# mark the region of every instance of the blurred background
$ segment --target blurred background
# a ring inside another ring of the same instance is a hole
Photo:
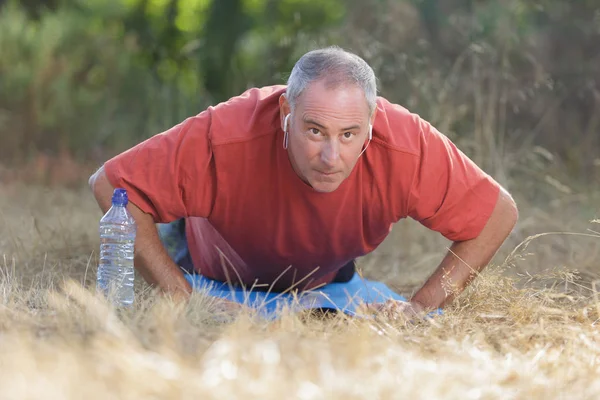
[[[253,86],[284,83],[294,63],[301,54],[315,47],[336,44],[359,54],[373,66],[378,77],[380,94],[422,115],[455,141],[485,169],[504,181],[524,158],[536,157],[536,163],[560,162],[565,176],[555,178],[558,186],[565,177],[600,176],[600,9],[598,0],[537,0],[346,0],[0,0],[0,162],[4,167],[3,179],[9,179],[8,167],[18,166],[25,178],[70,183],[79,179],[70,167],[58,172],[56,163],[91,163],[97,166],[108,157],[203,110],[207,106],[230,98]]]
[[[11,183],[49,187],[86,187],[89,174],[110,157],[208,107],[255,86],[284,83],[295,61],[306,51],[333,43],[359,54],[372,65],[378,77],[380,94],[429,120],[484,169],[514,194],[522,214],[507,251],[528,236],[539,232],[570,230],[588,233],[590,221],[600,216],[600,1],[594,0],[285,0],[0,0],[0,183],[8,194]],[[418,231],[418,226],[407,224],[400,225],[376,257],[391,265],[426,266],[413,282],[421,282],[445,251],[438,236]],[[535,263],[542,267],[556,264],[574,266],[600,276],[598,241],[560,236],[540,242]],[[95,233],[99,210],[86,190],[85,225],[91,236]],[[12,206],[36,210],[40,196],[12,195]],[[96,241],[86,239],[84,250],[96,249]],[[81,237],[82,229],[73,230],[74,237]],[[49,221],[47,229],[55,229],[55,220]],[[44,191],[46,200],[57,194]],[[398,242],[404,247],[399,258]]]

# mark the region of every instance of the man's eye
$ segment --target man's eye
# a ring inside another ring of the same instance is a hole
[[[344,136],[346,139],[350,139],[353,135],[353,133],[351,132],[346,132],[345,131]]]
[[[317,135],[321,132],[316,128],[312,128],[311,127],[310,132],[316,135]]]

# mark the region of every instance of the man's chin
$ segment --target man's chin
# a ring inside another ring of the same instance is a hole
[[[327,193],[335,191],[340,185],[341,181],[338,180],[329,182],[327,181],[320,181],[316,180],[311,182],[311,186],[315,191],[323,193]]]

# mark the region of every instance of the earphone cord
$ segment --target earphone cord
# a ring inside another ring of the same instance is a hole
[[[365,152],[369,145],[371,141],[371,139],[368,140],[370,141],[368,141],[366,146],[365,147],[361,152],[358,157],[358,158]]]

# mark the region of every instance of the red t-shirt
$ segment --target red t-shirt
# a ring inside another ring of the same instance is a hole
[[[213,279],[240,281],[249,286],[253,284],[273,284],[275,289],[285,289],[296,283],[301,290],[332,281],[338,269],[351,260],[373,251],[388,235],[393,224],[403,218],[410,217],[454,241],[476,238],[486,223],[498,198],[499,185],[468,158],[445,136],[420,117],[383,98],[377,100],[378,111],[373,128],[373,139],[348,178],[333,193],[317,193],[295,174],[284,148],[278,101],[286,86],[273,86],[253,89],[191,117],[168,130],[152,137],[106,162],[105,167],[107,177],[113,186],[127,189],[130,201],[162,223],[186,217],[186,230],[192,260],[198,272]]]

